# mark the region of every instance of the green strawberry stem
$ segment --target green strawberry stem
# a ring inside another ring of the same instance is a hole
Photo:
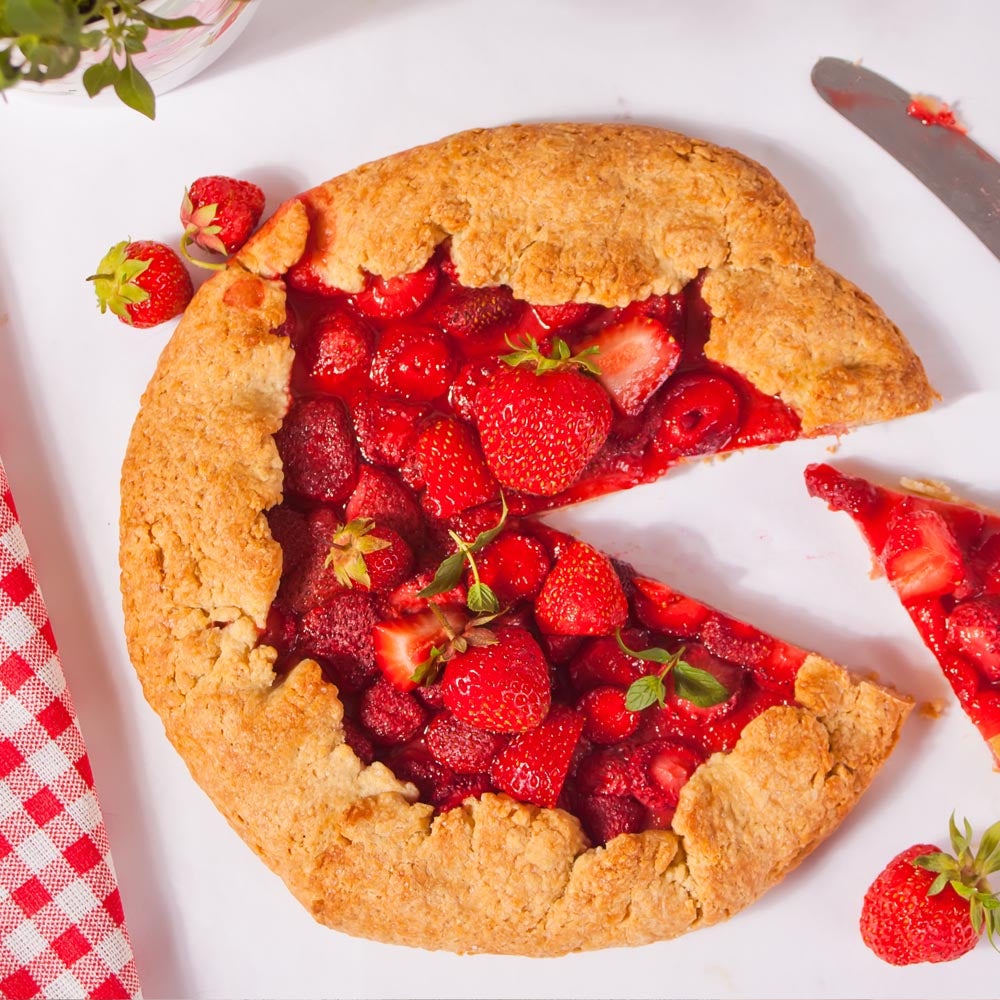
[[[197,228],[189,227],[184,233],[181,238],[179,246],[180,252],[184,259],[193,265],[200,268],[218,271],[227,269],[228,262],[215,262],[203,260],[193,256],[188,249],[191,244],[195,242],[195,238],[198,232]],[[216,232],[220,231],[218,227],[214,227]]]
[[[525,335],[521,343],[517,344],[506,338],[507,345],[512,348],[512,353],[501,356],[501,360],[513,367],[524,365],[533,365],[536,375],[573,367],[581,368],[592,375],[599,376],[602,371],[591,358],[600,352],[596,345],[587,348],[573,356],[568,344],[560,338],[554,338],[552,345],[552,354],[546,355],[541,349],[537,341],[529,335]]]
[[[729,691],[708,671],[695,667],[683,660],[684,646],[672,653],[659,647],[653,647],[643,651],[631,650],[622,639],[620,629],[616,629],[615,636],[619,647],[627,654],[641,660],[663,664],[663,669],[657,674],[644,675],[633,682],[626,691],[625,707],[630,711],[642,711],[655,703],[664,708],[666,700],[665,677],[673,672],[674,682],[674,691],[677,696],[700,707],[706,707],[721,703],[729,697]]]
[[[972,853],[973,830],[967,818],[963,822],[963,831],[959,830],[953,813],[948,824],[953,854],[941,852],[918,856],[911,863],[938,874],[928,890],[928,895],[936,895],[950,885],[956,893],[969,902],[970,921],[977,934],[985,932],[992,947],[1000,953],[1000,898],[990,887],[989,876],[1000,870],[1000,820],[989,827],[982,836],[977,853]]]

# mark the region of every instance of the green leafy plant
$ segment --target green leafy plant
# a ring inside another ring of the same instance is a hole
[[[149,30],[179,30],[201,26],[202,22],[193,16],[163,18],[151,13],[134,0],[0,0],[0,93],[24,80],[42,83],[64,77],[76,69],[84,52],[102,53],[103,58],[89,66],[82,75],[83,86],[91,98],[110,86],[126,105],[152,119],[155,115],[155,97],[151,86],[135,64],[133,57],[144,50]]]

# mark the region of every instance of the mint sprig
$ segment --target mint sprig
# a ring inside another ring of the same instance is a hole
[[[731,692],[710,672],[693,666],[683,659],[685,647],[681,647],[673,653],[655,646],[642,651],[631,650],[622,640],[620,628],[615,630],[616,641],[623,652],[638,659],[663,665],[663,669],[657,674],[644,675],[633,682],[626,691],[625,708],[630,711],[639,712],[655,704],[664,707],[666,700],[665,677],[673,673],[674,692],[678,698],[686,700],[699,707],[708,707],[725,701]]]
[[[447,592],[457,586],[461,579],[465,564],[468,563],[475,582],[468,593],[468,607],[476,613],[495,614],[500,611],[500,604],[491,588],[481,583],[473,555],[480,551],[497,537],[503,529],[509,513],[505,498],[501,492],[501,513],[497,524],[492,528],[479,534],[472,542],[465,541],[454,531],[447,532],[457,546],[457,551],[443,560],[430,584],[417,593],[419,597],[428,598]]]

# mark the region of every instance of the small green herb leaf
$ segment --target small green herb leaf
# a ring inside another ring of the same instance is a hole
[[[82,81],[89,96],[93,97],[109,86],[113,86],[120,72],[110,55],[106,59],[89,67],[83,72]]]
[[[671,666],[683,651],[683,648],[677,653],[671,653],[661,648],[654,647],[643,651],[633,650],[626,646],[621,637],[621,632],[618,628],[615,634],[617,643],[621,650],[627,654],[638,659]]]
[[[151,119],[155,119],[155,95],[148,81],[136,67],[130,56],[127,56],[124,68],[114,83],[114,88],[118,97],[128,106]]]
[[[471,611],[482,614],[494,615],[500,612],[500,602],[493,590],[487,585],[477,581],[469,589],[467,597],[467,606]]]
[[[19,35],[34,35],[46,37],[61,37],[67,18],[66,4],[54,3],[49,0],[6,0],[6,21],[13,32]]]
[[[680,698],[684,699],[699,707],[708,707],[725,701],[729,696],[728,690],[709,672],[691,665],[679,659],[673,668],[674,686],[675,694]]]
[[[175,30],[192,28],[201,26],[205,23],[192,16],[185,16],[173,18],[167,18],[152,14],[140,6],[135,9],[134,16],[140,20],[151,29],[160,30]]]
[[[655,704],[664,706],[666,693],[665,686],[662,678],[658,675],[644,675],[633,682],[626,691],[625,706],[628,711],[639,712]]]

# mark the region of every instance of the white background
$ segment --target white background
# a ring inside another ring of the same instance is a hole
[[[940,719],[914,713],[894,758],[837,834],[763,900],[728,923],[670,943],[548,960],[433,954],[358,941],[319,927],[241,843],[193,783],[142,698],[123,644],[116,558],[117,480],[126,439],[142,391],[171,328],[140,332],[98,314],[86,278],[110,244],[126,237],[176,240],[176,214],[184,184],[207,172],[250,177],[266,188],[270,204],[369,159],[470,126],[557,119],[628,120],[663,125],[739,148],[770,167],[814,224],[820,256],[872,293],[918,349],[943,400],[928,414],[846,436],[835,459],[890,481],[903,474],[940,478],[975,500],[1000,506],[998,262],[930,193],[812,92],[809,69],[823,54],[859,59],[905,87],[955,101],[981,145],[1000,154],[1000,4],[993,2],[725,2],[477,0],[253,0],[264,4],[234,48],[196,80],[161,99],[155,124],[110,102],[90,106],[14,93],[0,111],[0,446],[54,624],[96,775],[145,993],[157,997],[507,996],[614,997],[995,997],[1000,989],[1000,958],[984,944],[958,963],[895,970],[862,946],[856,924],[864,889],[889,857],[913,842],[941,839],[953,808],[981,829],[1000,817],[1000,777],[884,580],[870,580],[870,559],[853,525],[804,493],[801,470],[837,443],[819,439],[685,470],[664,481],[560,515],[556,522],[742,618],[946,706]]]

